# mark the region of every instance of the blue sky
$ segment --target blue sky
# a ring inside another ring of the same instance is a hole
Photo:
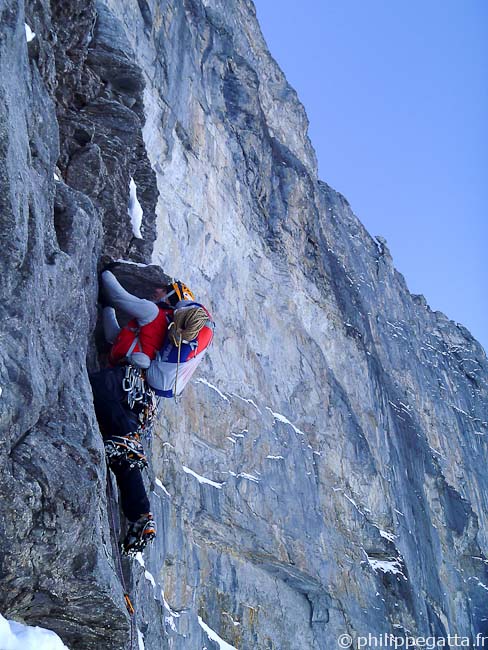
[[[306,108],[310,123],[309,133],[318,158],[320,178],[345,195],[357,215],[372,235],[385,236],[397,268],[404,276],[411,292],[424,294],[432,309],[443,311],[450,319],[464,324],[488,350],[488,81],[488,2],[484,0],[299,0],[255,0],[257,15],[270,50]]]

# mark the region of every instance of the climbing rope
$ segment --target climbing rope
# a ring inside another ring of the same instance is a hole
[[[193,341],[208,322],[209,316],[203,307],[183,307],[174,311],[172,325],[173,323],[173,331],[169,334],[176,346],[178,343],[178,336],[182,335],[183,341],[188,342]]]
[[[118,543],[116,543],[115,546],[119,577],[124,593],[124,599],[127,610],[130,616],[130,643],[129,650],[135,650],[135,611],[130,598],[123,573],[122,560]],[[114,497],[111,478],[109,473],[107,471],[108,491],[108,508],[111,521],[112,529],[115,538],[117,538],[117,532],[115,514],[113,507]],[[107,465],[108,471],[110,467]]]
[[[175,403],[179,403],[177,401],[177,385],[179,370],[181,353],[182,335],[180,332],[179,338],[178,345],[177,343],[178,353],[176,371],[174,388],[173,391],[174,395]]]

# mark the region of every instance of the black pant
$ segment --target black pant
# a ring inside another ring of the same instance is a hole
[[[137,430],[139,424],[137,414],[129,408],[122,385],[125,369],[121,367],[102,370],[89,376],[93,391],[95,411],[101,432],[104,440],[108,440],[112,437],[126,435]],[[122,510],[129,521],[136,521],[141,515],[150,511],[150,506],[142,478],[141,470],[135,467],[131,468],[125,459],[114,462],[110,466],[116,477],[118,486],[120,491]]]

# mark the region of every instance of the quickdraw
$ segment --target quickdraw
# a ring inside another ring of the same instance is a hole
[[[158,399],[152,389],[148,387],[146,394],[146,398],[144,401],[144,406],[139,415],[139,422],[140,420],[139,431],[140,435],[146,438],[150,438],[154,424],[158,408]]]
[[[150,437],[154,423],[156,412],[157,414],[158,401],[154,391],[147,383],[145,379],[144,371],[140,368],[135,367],[127,364],[122,384],[123,389],[127,394],[127,402],[130,409],[133,409],[137,403],[139,411],[138,417],[139,419],[139,427],[137,432],[142,436]]]
[[[135,403],[143,400],[145,393],[145,381],[142,373],[142,369],[129,365],[126,365],[125,375],[123,379],[123,389],[127,394],[127,400],[129,408],[133,408]]]
[[[135,612],[135,610],[132,603],[130,598],[128,594],[124,594],[124,598],[127,609],[131,617],[132,616],[133,616]]]

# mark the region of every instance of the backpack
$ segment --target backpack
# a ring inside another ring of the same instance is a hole
[[[215,325],[209,312],[203,305],[190,301],[180,301],[176,306],[172,317],[168,317],[170,321],[164,343],[151,363],[146,373],[146,378],[149,384],[158,396],[169,398],[180,395],[199,364],[202,360],[212,341]],[[175,319],[178,320],[178,312],[195,308],[202,308],[207,316],[207,320],[194,339],[190,340],[182,339],[179,346],[175,345],[171,330]]]

